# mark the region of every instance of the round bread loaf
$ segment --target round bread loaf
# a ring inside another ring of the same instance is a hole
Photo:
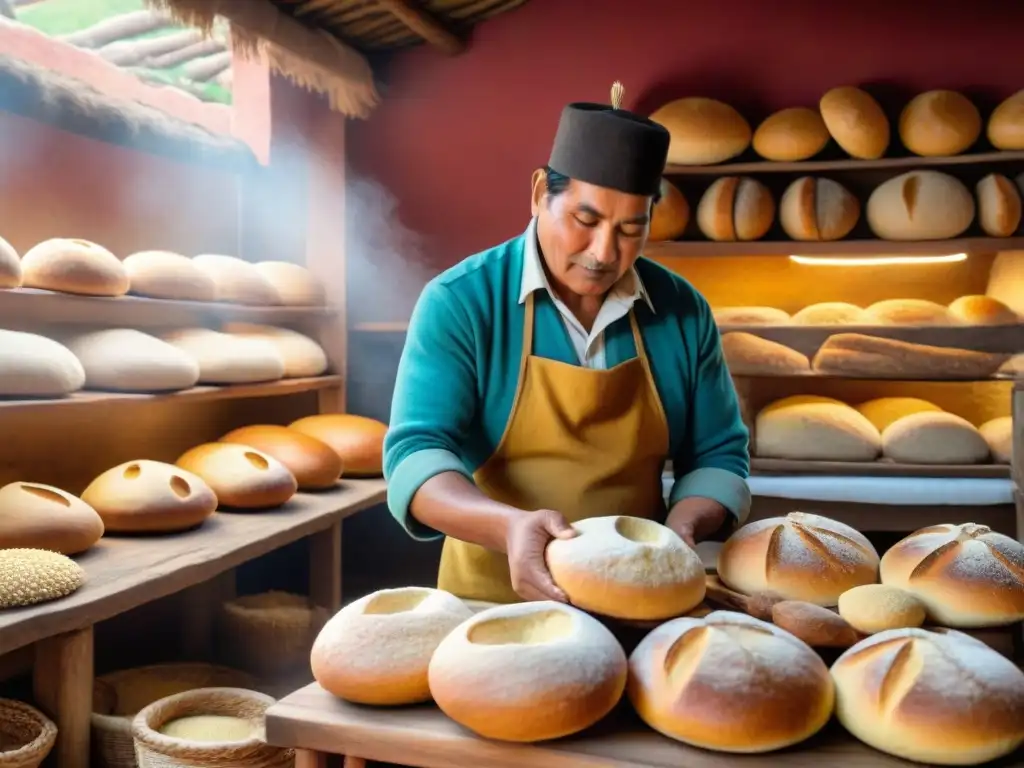
[[[750,241],[760,239],[769,231],[775,219],[775,203],[768,188],[758,180],[749,177],[727,176],[715,180],[707,189],[699,202],[696,217],[699,228],[709,239],[717,241]]]
[[[928,401],[919,398],[907,397],[883,397],[867,401],[857,406],[856,410],[863,415],[881,432],[898,420],[913,414],[927,412],[943,412],[940,407]]]
[[[1020,320],[1017,313],[1000,301],[984,295],[967,295],[957,299],[948,306],[949,313],[954,321],[968,325],[1010,325],[1017,324]]]
[[[912,464],[972,464],[984,462],[989,458],[989,447],[975,426],[958,415],[940,411],[923,411],[908,415],[893,422],[882,431],[882,455],[894,461]]]
[[[841,86],[829,90],[820,98],[819,111],[830,134],[844,151],[852,157],[862,159],[877,159],[884,156],[890,141],[890,128],[888,119],[878,102],[864,90],[853,86]]]
[[[862,308],[850,303],[842,302],[822,302],[805,307],[792,316],[793,325],[810,326],[855,325],[868,324]]]
[[[924,326],[947,325],[954,324],[954,320],[947,307],[932,301],[917,299],[891,299],[877,302],[865,308],[865,317],[867,324]]]
[[[963,233],[973,222],[975,214],[975,202],[973,196],[963,183],[954,177],[938,171],[916,170],[891,178],[877,187],[870,195],[866,208],[867,221],[874,234],[881,239],[899,241],[952,239]]]
[[[265,341],[276,349],[284,364],[284,378],[316,377],[324,374],[328,368],[328,362],[325,352],[317,342],[306,336],[290,329],[251,323],[234,322],[225,324],[223,331],[231,335],[248,337]]]
[[[123,264],[130,281],[130,292],[135,295],[159,299],[208,302],[216,300],[216,286],[212,277],[201,269],[190,259],[182,255],[165,251],[154,250],[134,253],[124,259]]]
[[[73,294],[113,297],[124,295],[129,289],[128,275],[121,261],[109,251],[101,246],[86,240],[56,238],[39,243],[24,254],[22,260],[23,286]]]
[[[769,307],[726,307],[713,310],[713,316],[718,326],[769,325],[785,325],[790,323],[790,317],[788,313],[780,309]]]
[[[865,639],[845,652],[830,669],[835,684],[837,720],[855,737],[882,752],[929,765],[977,765],[1008,754],[1024,743],[1024,674],[1014,663],[976,639],[956,631],[930,631],[912,628],[886,631]]]
[[[254,264],[256,269],[273,287],[277,296],[277,303],[286,306],[325,306],[327,302],[324,287],[307,268],[293,263],[280,261],[265,261]]]
[[[94,509],[81,499],[55,487],[36,483],[16,482],[0,487],[0,549],[28,548],[49,550],[67,555],[78,554],[92,547],[104,534],[104,523]]]
[[[376,477],[381,475],[383,470],[383,445],[388,425],[373,419],[355,414],[322,414],[301,418],[288,426],[328,444],[341,457],[346,477]]]
[[[780,222],[788,237],[800,241],[831,241],[841,239],[851,232],[860,217],[860,203],[844,186],[830,179],[806,176],[798,179],[788,186],[781,199],[779,209]]]
[[[202,478],[214,492],[221,506],[236,509],[264,509],[280,506],[292,498],[298,487],[295,477],[281,462],[269,455],[249,446],[226,443],[206,443],[195,447],[180,456],[176,462],[177,466]]]
[[[473,612],[458,598],[446,591],[417,587],[378,590],[342,608],[326,623],[313,644],[310,661],[313,676],[323,689],[342,699],[363,705],[400,706],[429,701],[428,669],[431,658],[440,643],[452,630],[473,616]]]
[[[781,110],[772,114],[761,123],[753,134],[752,146],[756,153],[767,160],[785,162],[790,162],[806,160],[819,153],[827,144],[830,138],[828,130],[818,111],[803,107],[795,107]]]
[[[83,366],[70,350],[57,342],[36,334],[0,330],[0,396],[11,397],[61,397],[79,390],[84,386],[86,377]]]
[[[838,606],[839,615],[858,631],[865,634],[873,634],[887,630],[920,627],[926,620],[925,605],[912,594],[904,590],[887,585],[877,584],[867,584],[847,590],[839,597]]]
[[[629,658],[628,698],[645,724],[669,738],[700,748],[731,753],[762,753],[801,743],[819,731],[831,718],[835,693],[826,665],[809,646],[775,625],[738,613],[717,610],[702,618],[683,617],[660,625],[641,641]]]
[[[484,610],[462,623],[442,640],[431,659],[428,672],[430,693],[440,709],[452,720],[486,738],[516,742],[534,742],[572,735],[596,723],[611,711],[621,699],[626,683],[627,661],[621,645],[603,624],[580,610],[550,600],[498,606]]]
[[[960,525],[944,524],[921,529],[898,542],[885,553],[880,566],[881,583],[910,591],[924,603],[931,619],[938,624],[951,627],[976,628],[1007,625],[1024,619],[1024,544],[981,525],[967,523]]]
[[[811,372],[809,358],[798,351],[779,343],[746,332],[729,332],[721,336],[722,351],[730,372],[735,375],[753,376],[770,375],[805,375]]]
[[[1024,150],[1024,88],[1010,96],[996,107],[989,118],[986,134],[989,141],[996,149],[1014,151]]]
[[[848,525],[817,515],[794,512],[784,517],[766,519],[746,524],[729,537],[719,554],[717,565],[718,576],[729,588],[744,594],[770,593],[787,600],[799,600],[826,607],[836,605],[841,594],[854,587],[877,582],[879,556],[868,539]]]
[[[22,282],[22,269],[20,257],[15,249],[4,239],[0,236],[0,289],[8,289],[21,287]]]
[[[82,494],[82,499],[97,511],[108,533],[167,533],[188,530],[199,525],[217,509],[218,500],[212,489],[198,476],[173,465],[149,460],[136,460],[111,468],[94,479]]]
[[[264,382],[281,380],[285,371],[284,362],[276,348],[264,339],[235,336],[203,328],[187,328],[164,334],[163,339],[195,360],[199,367],[199,383],[216,385]]]
[[[236,257],[216,254],[202,254],[193,257],[192,261],[199,269],[211,278],[215,286],[216,301],[220,302],[259,306],[275,305],[279,303],[277,290],[263,274],[252,264]]]
[[[71,559],[55,552],[39,549],[0,549],[0,610],[23,607],[66,597],[81,587],[86,582],[86,575],[83,569]]]
[[[881,439],[877,429],[863,416],[850,406],[828,398],[809,399],[796,397],[779,400],[762,409],[756,418],[754,433],[754,452],[757,457],[805,460],[836,461],[872,461],[877,458],[881,449]]]
[[[933,90],[916,95],[903,109],[899,118],[899,135],[904,146],[913,153],[922,156],[947,156],[958,155],[972,146],[981,134],[982,122],[978,109],[968,98],[958,92],[947,90]]]
[[[653,207],[648,237],[649,242],[673,240],[682,236],[689,222],[690,214],[689,204],[678,188],[666,179],[662,178],[660,185],[661,196],[659,200]]]
[[[343,464],[338,454],[327,444],[298,430],[276,425],[252,425],[233,430],[220,438],[220,442],[231,443],[250,446],[277,459],[295,476],[299,490],[320,490],[334,487],[342,474]]]
[[[85,385],[88,389],[130,392],[155,392],[188,389],[199,381],[200,368],[195,359],[177,347],[153,336],[128,328],[119,328],[84,333],[67,339],[67,347],[79,360],[85,372]]]
[[[667,160],[669,164],[704,165],[723,162],[739,155],[746,150],[750,143],[752,135],[750,125],[742,115],[731,106],[713,99],[698,97],[690,97],[669,102],[650,115],[650,119],[666,128],[671,136]]]
[[[687,613],[704,599],[706,583],[704,566],[699,556],[672,530],[657,522],[629,516],[605,516],[582,520],[572,524],[578,535],[570,539],[552,539],[546,547],[546,561],[553,580],[565,593],[574,605],[586,611],[627,620],[654,620],[672,618]]]
[[[1012,416],[996,417],[984,423],[979,427],[979,431],[989,447],[992,459],[997,463],[1004,464],[1012,464],[1013,420]]]
[[[1003,238],[1012,236],[1019,228],[1022,216],[1022,205],[1021,194],[1016,185],[1008,178],[1002,174],[992,173],[982,178],[976,186],[979,224],[984,232],[990,236]]]

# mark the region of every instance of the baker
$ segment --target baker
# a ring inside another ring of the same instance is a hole
[[[412,537],[424,540],[445,536],[437,586],[463,598],[500,602],[567,598],[551,579],[543,556],[550,539],[576,535],[569,523],[593,516],[626,515],[661,520],[692,544],[744,519],[750,505],[748,437],[709,304],[686,280],[642,256],[670,142],[666,129],[620,107],[622,87],[614,84],[611,105],[572,103],[562,111],[548,165],[532,173],[532,219],[522,235],[463,260],[427,283],[414,308],[398,370],[384,459],[390,511]],[[670,458],[676,477],[665,505],[661,473]]]

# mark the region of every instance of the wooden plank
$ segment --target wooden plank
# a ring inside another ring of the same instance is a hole
[[[923,157],[917,156],[887,157],[871,160],[848,158],[825,160],[810,160],[794,162],[757,161],[724,163],[715,165],[695,166],[668,164],[665,170],[665,176],[695,175],[700,176],[719,176],[737,174],[776,173],[801,174],[813,172],[878,170],[908,170],[918,168],[1005,163],[1024,163],[1024,151],[995,151],[980,153],[971,153],[947,157]]]
[[[177,535],[129,538],[104,537],[89,551],[75,558],[87,572],[87,583],[75,594],[54,602],[0,613],[0,654],[58,634],[84,628],[160,598],[208,580],[243,563],[305,537],[330,528],[344,518],[383,501],[387,493],[384,480],[345,480],[334,490],[318,494],[300,493],[279,509],[263,512],[214,514],[198,529]]]
[[[91,725],[94,679],[94,647],[92,626],[48,638],[37,644],[33,683],[34,697],[41,708],[58,725],[58,736],[52,755],[52,761],[56,768],[89,768]]]
[[[803,242],[784,240],[771,241],[719,242],[706,240],[700,241],[668,241],[649,243],[643,253],[651,259],[685,257],[800,255],[807,256],[832,255],[944,255],[962,253],[994,253],[1004,251],[1024,249],[1024,237],[1000,238],[970,237],[956,239],[925,241],[894,241],[871,239],[860,239],[819,242]]]
[[[771,474],[794,475],[818,474],[848,476],[938,477],[945,478],[1010,478],[1010,466],[989,464],[969,465],[939,465],[903,464],[885,460],[866,462],[852,462],[797,460],[751,457],[751,469],[753,474]]]

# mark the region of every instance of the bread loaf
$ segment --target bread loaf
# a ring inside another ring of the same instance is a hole
[[[719,554],[717,565],[718,577],[730,588],[744,594],[770,593],[787,600],[800,600],[822,606],[835,606],[841,594],[854,587],[877,582],[879,556],[869,540],[849,525],[817,515],[794,512],[786,516],[757,521],[743,526],[729,537]]]
[[[722,351],[730,372],[735,375],[749,376],[776,375],[810,375],[810,364],[808,358],[798,351],[779,343],[746,332],[728,332],[721,337]]]
[[[881,432],[893,423],[909,415],[926,412],[942,412],[941,408],[933,403],[919,398],[907,397],[883,397],[868,401],[856,407],[856,410],[864,416]]]
[[[625,516],[606,516],[582,520],[572,524],[578,535],[569,539],[552,539],[546,547],[546,561],[553,580],[567,595],[572,604],[586,611],[620,619],[641,620],[667,619],[685,614],[704,599],[706,582],[704,566],[698,555],[671,529],[654,521]]]
[[[383,445],[388,426],[374,419],[352,414],[321,414],[302,418],[288,426],[328,444],[341,457],[346,477],[379,477],[383,470]]]
[[[175,346],[155,337],[130,328],[120,328],[88,332],[71,336],[66,342],[69,350],[78,358],[85,372],[85,385],[88,389],[131,392],[155,392],[187,389],[199,382],[200,366],[193,357]]]
[[[206,443],[193,448],[183,454],[176,462],[177,466],[202,478],[214,492],[221,506],[236,509],[262,509],[280,506],[289,500],[297,490],[297,480],[281,462],[269,455],[249,446],[226,443]]]
[[[1021,193],[1010,179],[1001,174],[991,173],[981,179],[976,186],[976,191],[979,223],[983,231],[990,236],[1003,238],[1010,237],[1016,232],[1021,223],[1022,211]]]
[[[135,295],[159,299],[208,302],[216,300],[216,286],[212,277],[197,266],[191,259],[179,254],[159,250],[138,252],[125,257],[123,264],[130,281],[130,292]]]
[[[313,645],[310,658],[312,674],[321,687],[337,697],[359,704],[385,706],[409,705],[429,701],[428,669],[431,658],[443,638],[474,614],[461,600],[447,592],[418,587],[378,590],[345,606],[333,616],[321,630]]]
[[[715,611],[700,619],[683,617],[661,625],[644,638],[629,657],[628,697],[645,724],[669,738],[700,748],[731,753],[760,753],[780,749],[806,740],[820,730],[831,718],[835,692],[826,665],[810,647],[779,627],[739,613]]]
[[[867,584],[847,590],[839,597],[838,606],[839,615],[856,630],[865,634],[872,634],[888,630],[919,627],[925,622],[926,614],[925,605],[911,593],[891,586],[879,584]]]
[[[669,164],[704,165],[723,162],[743,153],[750,144],[752,134],[750,126],[744,117],[731,106],[713,99],[697,97],[690,97],[669,102],[650,115],[650,119],[666,128],[671,136],[667,160]]]
[[[20,257],[15,249],[4,239],[0,236],[0,289],[8,289],[21,287],[22,282],[22,269]]]
[[[0,487],[0,549],[43,549],[70,555],[81,553],[92,547],[104,534],[104,524],[96,511],[81,499],[58,488],[36,483],[16,482]]]
[[[882,432],[882,455],[896,462],[915,464],[942,464],[965,465],[985,462],[989,457],[988,445],[975,427],[963,418],[951,413],[926,411],[912,414],[895,421]]]
[[[1013,450],[1013,420],[1011,416],[1004,416],[995,418],[984,423],[979,427],[979,431],[987,444],[994,462],[1002,464],[1011,464]]]
[[[881,444],[880,435],[873,425],[853,408],[841,402],[825,399],[808,401],[801,398],[784,398],[763,409],[756,417],[754,432],[754,453],[757,457],[802,460],[839,461],[872,461],[878,457]]]
[[[315,377],[324,374],[328,368],[327,356],[321,346],[311,338],[290,329],[252,323],[233,322],[225,324],[223,330],[230,335],[262,340],[274,347],[284,363],[284,378]]]
[[[23,607],[62,598],[78,590],[86,581],[85,571],[71,559],[55,552],[39,549],[0,549],[0,610]]]
[[[990,270],[985,294],[989,297],[1003,303],[1018,314],[1024,314],[1024,251],[1005,251],[997,254],[993,260]]]
[[[679,189],[666,179],[662,178],[660,185],[661,195],[659,200],[653,207],[648,237],[648,242],[656,242],[676,239],[682,236],[689,222],[690,212],[689,204]]]
[[[937,325],[951,325],[954,320],[947,307],[931,301],[918,299],[893,299],[876,302],[865,309],[865,319],[867,324],[890,325],[932,326]]]
[[[298,430],[276,425],[252,425],[233,430],[220,438],[220,442],[231,443],[250,446],[280,461],[295,476],[299,490],[319,490],[334,487],[342,474],[343,464],[337,453],[327,444]]]
[[[1001,626],[1024,620],[1024,544],[981,525],[966,523],[961,525],[943,524],[921,529],[900,541],[887,551],[881,561],[880,574],[882,583],[909,591],[924,603],[931,619],[944,626],[970,628]]]
[[[809,326],[848,325],[859,325],[868,324],[863,309],[853,304],[842,302],[824,302],[807,306],[792,316],[792,325]]]
[[[164,334],[163,339],[194,359],[199,367],[199,384],[236,384],[275,381],[283,377],[285,369],[284,362],[276,348],[264,339],[235,336],[203,328],[187,328]]]
[[[1008,325],[1017,324],[1020,320],[1017,314],[1002,302],[985,295],[967,295],[957,299],[949,305],[949,313],[954,321],[967,325]]]
[[[835,684],[837,720],[855,737],[882,752],[929,765],[977,765],[1013,752],[1024,740],[1024,674],[1015,664],[973,637],[954,631],[930,631],[912,628],[892,630],[873,635],[846,651],[830,669]]]
[[[220,302],[259,306],[278,305],[278,292],[267,278],[252,264],[236,257],[214,254],[202,254],[193,257],[193,263],[203,272],[211,278],[215,286],[216,300]]]
[[[57,342],[36,334],[0,330],[0,397],[57,397],[64,396],[81,389],[85,382],[85,372],[81,364],[71,351]]]
[[[831,335],[821,346],[812,361],[812,369],[824,374],[867,377],[941,379],[982,379],[991,377],[1007,359],[1006,355],[994,354],[904,342],[899,340],[849,333]]]
[[[831,179],[806,176],[798,179],[788,186],[781,199],[779,209],[780,222],[788,237],[800,241],[831,241],[843,238],[855,227],[860,215],[860,203],[846,188]]]
[[[999,378],[1017,378],[1024,377],[1024,354],[1015,354],[1005,361],[999,368],[997,372]]]
[[[990,116],[987,127],[987,137],[989,141],[996,149],[1014,151],[1024,150],[1024,88],[1010,96],[996,107]]]
[[[541,601],[506,605],[486,609],[459,625],[440,643],[429,664],[428,676],[430,691],[439,708],[454,721],[485,738],[516,742],[534,742],[572,735],[598,722],[617,705],[626,685],[627,663],[622,647],[606,627],[582,611],[560,603]]]
[[[828,143],[829,133],[819,112],[805,107],[795,107],[781,110],[772,114],[761,123],[753,134],[752,146],[757,154],[770,161],[790,162],[806,160],[819,153]]]
[[[819,107],[822,118],[832,137],[851,157],[862,159],[877,159],[884,156],[890,142],[890,128],[888,119],[878,102],[864,90],[851,86],[840,86],[827,91],[820,100]]]
[[[24,254],[21,265],[23,276],[22,284],[26,287],[75,294],[112,297],[124,295],[129,289],[128,276],[120,260],[109,251],[101,246],[85,240],[56,238],[39,243]]]
[[[805,642],[815,648],[848,648],[860,639],[861,635],[833,610],[802,601],[781,601],[774,604],[771,609],[771,620],[776,626],[797,636]]]
[[[285,306],[325,306],[327,302],[324,286],[304,267],[289,262],[277,261],[265,261],[254,264],[255,268],[271,285],[276,295],[276,303]]]
[[[726,307],[713,310],[713,316],[718,326],[767,325],[785,325],[790,323],[790,315],[781,309],[769,307]]]
[[[915,170],[890,179],[875,188],[868,200],[866,211],[868,224],[876,236],[884,240],[904,241],[917,240],[938,240],[955,238],[968,229],[975,217],[975,202],[973,196],[963,183],[951,175],[936,171]]]
[[[899,132],[902,144],[913,153],[922,156],[949,156],[961,154],[976,142],[982,130],[981,116],[976,106],[966,97],[958,92],[947,90],[932,90],[915,96],[902,110],[899,120]]]
[[[718,179],[709,186],[701,198],[697,211],[697,222],[700,229],[709,239],[717,241],[748,241],[760,239],[768,232],[773,223],[775,215],[775,204],[770,192],[761,182],[749,177],[726,176]]]
[[[108,533],[168,533],[188,530],[199,525],[216,510],[218,500],[212,489],[198,476],[173,465],[149,460],[136,460],[111,468],[94,479],[82,494],[82,499],[97,511]]]

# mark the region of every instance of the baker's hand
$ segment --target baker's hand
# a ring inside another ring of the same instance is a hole
[[[551,600],[568,603],[567,595],[555,585],[546,564],[545,549],[552,538],[567,539],[578,535],[561,514],[552,510],[538,510],[518,515],[508,528],[506,544],[513,588],[519,596],[528,601]]]
[[[671,509],[666,520],[666,525],[680,536],[692,548],[699,542],[716,533],[724,525],[729,511],[718,502],[704,497],[689,497],[680,500]]]

